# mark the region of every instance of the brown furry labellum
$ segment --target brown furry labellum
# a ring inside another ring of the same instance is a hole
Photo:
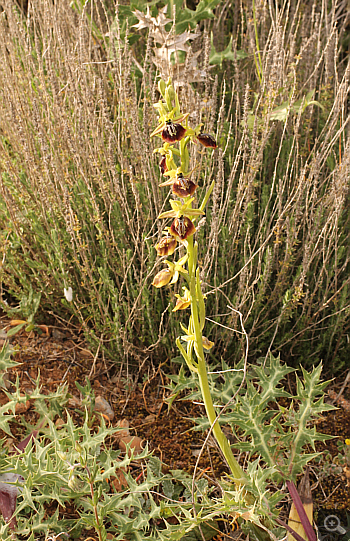
[[[212,148],[216,148],[217,146],[216,142],[213,136],[209,134],[201,133],[202,134],[198,134],[197,138],[198,140],[203,146]]]
[[[173,236],[178,237],[182,240],[184,240],[195,233],[196,229],[192,221],[187,217],[183,216],[179,218],[175,218],[170,228],[170,232]]]
[[[165,256],[172,255],[174,252],[176,248],[177,243],[176,239],[172,236],[167,236],[169,237],[163,237],[155,247],[156,251],[159,256]]]
[[[182,173],[180,173],[173,184],[172,188],[172,192],[176,195],[182,198],[183,198],[187,196],[192,196],[195,191],[197,187],[197,186],[194,182],[189,179],[184,177]]]
[[[161,134],[162,140],[169,143],[173,143],[181,140],[185,136],[186,130],[181,124],[175,123],[170,120],[166,120],[166,125]]]
[[[166,162],[166,156],[163,156],[159,164],[159,166],[161,173],[161,174],[165,175],[163,174],[168,171],[168,168]]]

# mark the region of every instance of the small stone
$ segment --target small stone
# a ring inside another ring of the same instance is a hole
[[[111,421],[114,419],[114,412],[110,405],[103,397],[99,396],[98,395],[95,399],[95,404],[94,411],[100,413],[105,416]]]
[[[10,380],[10,378],[8,372],[5,372],[2,376],[2,383],[3,383],[2,387],[8,390],[9,390],[12,384]],[[0,347],[1,349],[1,345],[0,343]]]
[[[58,418],[55,423],[55,426],[58,428],[62,428],[65,424],[64,420],[62,418]]]
[[[15,415],[24,413],[29,409],[31,405],[29,400],[25,401],[27,402],[20,402],[15,405]],[[25,398],[25,395],[21,395],[23,394],[19,395],[24,398]]]
[[[68,406],[71,408],[79,408],[81,405],[81,401],[78,397],[72,396],[74,397],[69,398],[68,402]]]
[[[52,337],[56,340],[64,340],[66,337],[65,333],[62,332],[55,328],[53,328],[52,331]]]
[[[116,492],[120,492],[128,488],[128,484],[126,479],[124,473],[126,473],[126,469],[125,468],[121,468],[121,469],[116,470],[116,477],[113,476],[110,480],[111,485],[113,486]]]
[[[143,440],[137,436],[127,436],[119,440],[119,447],[121,451],[125,453],[127,449],[128,444],[129,445],[129,449],[128,456],[130,457],[133,450],[133,454],[136,455],[141,454],[143,450],[142,442]]]
[[[129,430],[129,423],[127,419],[122,419],[117,422],[117,427],[120,428],[116,435],[118,439],[121,439],[129,436],[130,435]]]
[[[13,448],[14,440],[13,438],[7,438],[3,444],[4,448],[7,448],[8,452],[12,452]]]
[[[89,358],[94,357],[93,353],[90,351],[86,349],[82,349],[79,351],[79,355],[84,358]]]

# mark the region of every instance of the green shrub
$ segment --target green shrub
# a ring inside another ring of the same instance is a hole
[[[342,12],[336,22],[334,1],[327,13],[304,2],[296,12],[294,4],[277,13],[264,8],[265,4],[246,0],[239,9],[236,2],[217,6],[217,18],[200,22],[205,31],[192,44],[193,53],[187,53],[188,64],[178,68],[183,108],[194,111],[195,123],[203,122],[207,132],[215,128],[220,147],[210,165],[197,147],[193,153],[193,166],[201,162],[199,200],[214,178],[216,182],[213,202],[200,233],[202,280],[208,294],[207,309],[209,317],[227,328],[209,325],[208,338],[216,342],[216,350],[231,364],[242,357],[241,332],[238,312],[248,335],[251,358],[279,351],[290,364],[302,362],[306,367],[323,358],[326,370],[338,370],[348,362],[349,300],[349,233],[348,200],[349,156],[346,110],[349,68],[342,49],[346,39]],[[157,120],[152,106],[156,92],[152,44],[145,29],[135,46],[120,38],[118,19],[99,2],[95,10],[89,2],[74,10],[66,0],[55,6],[47,0],[37,1],[26,18],[15,5],[1,0],[0,41],[0,172],[1,290],[3,301],[40,297],[40,312],[79,321],[92,345],[101,347],[115,361],[172,356],[177,323],[166,314],[175,301],[169,292],[149,293],[151,278],[158,267],[153,247],[160,238],[162,224],[156,219],[162,209],[157,159],[148,141]],[[191,61],[199,50],[205,51],[194,58],[203,74],[203,82],[185,84]],[[65,300],[63,291],[72,288],[73,301]]]

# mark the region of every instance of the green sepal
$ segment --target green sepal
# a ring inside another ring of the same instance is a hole
[[[165,98],[166,84],[164,80],[162,79],[160,79],[158,83],[158,89],[163,98]]]
[[[159,111],[158,112],[158,113],[160,117],[166,116],[168,112],[166,108],[164,103],[161,101],[160,101],[152,106]]]
[[[187,354],[188,356],[191,360],[193,362],[192,356],[193,352],[193,347],[194,343],[193,340],[191,340],[187,342]]]

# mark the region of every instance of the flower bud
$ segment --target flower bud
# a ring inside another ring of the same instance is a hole
[[[163,156],[159,164],[159,167],[162,174],[164,175],[164,173],[168,171],[168,168],[166,162],[166,156]]]
[[[75,449],[80,455],[82,451],[82,447],[78,441],[76,441],[75,444]]]
[[[68,486],[72,491],[77,492],[81,489],[82,484],[79,480],[75,475],[71,475],[68,481]]]
[[[155,247],[156,251],[159,256],[163,256],[172,255],[174,252],[176,248],[177,243],[176,239],[172,236],[166,236],[168,237],[163,237]]]
[[[170,281],[172,278],[174,274],[174,273],[173,269],[167,268],[157,273],[153,280],[152,285],[157,288],[160,288],[167,285]]]
[[[170,99],[173,100],[175,99],[175,92],[172,84],[171,84],[167,87],[167,91]]]
[[[158,89],[160,93],[162,96],[163,97],[165,96],[166,86],[165,82],[161,78],[158,83]]]
[[[169,88],[171,87],[168,87],[165,92],[165,100],[169,111],[171,111],[173,107],[172,108],[172,104],[171,93],[169,92]]]

